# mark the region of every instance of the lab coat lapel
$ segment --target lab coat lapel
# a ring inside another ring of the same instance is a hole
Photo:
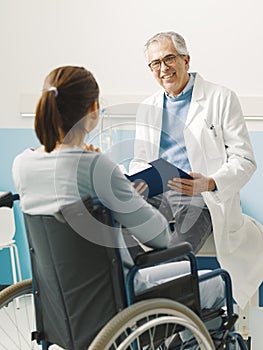
[[[196,74],[195,82],[194,84],[192,98],[190,105],[188,114],[186,122],[186,127],[190,126],[189,125],[193,120],[199,113],[203,108],[202,104],[202,100],[204,100],[205,93],[204,92],[204,87],[203,80],[199,74]]]
[[[153,140],[153,145],[158,145],[160,144],[160,139],[162,127],[162,123],[163,105],[164,93],[162,89],[156,97],[156,104],[151,114],[151,118],[152,126],[150,131],[151,135],[151,140]],[[155,149],[154,155],[154,159],[158,157],[159,153],[159,146],[158,147],[158,153]]]

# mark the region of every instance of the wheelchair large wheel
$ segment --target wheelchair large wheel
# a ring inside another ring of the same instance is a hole
[[[31,333],[35,328],[35,318],[32,288],[32,280],[28,279],[17,283],[6,288],[0,292],[0,350],[21,350],[32,349],[36,350],[41,349],[41,346],[36,343],[31,341]]]
[[[125,309],[115,316],[98,334],[88,349],[89,350],[114,350],[112,349],[123,350],[129,349],[136,350],[145,349],[149,350],[184,349],[190,349],[194,347],[194,349],[211,350],[215,349],[213,342],[204,324],[196,314],[184,305],[168,299],[157,298],[139,302]]]

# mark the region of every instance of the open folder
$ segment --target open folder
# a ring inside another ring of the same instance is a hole
[[[183,178],[192,179],[192,177],[181,169],[170,163],[164,159],[160,158],[148,164],[151,166],[141,171],[131,175],[125,175],[128,179],[136,184],[143,181],[143,182],[147,183],[148,187],[146,193],[149,198],[170,190],[170,189],[167,185],[168,180],[176,177]]]

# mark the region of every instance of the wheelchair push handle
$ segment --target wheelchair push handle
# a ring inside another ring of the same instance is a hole
[[[17,194],[13,194],[10,192],[5,192],[0,195],[0,207],[7,207],[12,208],[13,206],[14,201],[19,200],[19,195]]]

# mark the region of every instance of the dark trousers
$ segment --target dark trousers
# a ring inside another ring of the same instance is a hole
[[[193,200],[188,202],[184,200],[180,201],[180,195],[177,196],[171,195],[163,195],[150,198],[147,201],[161,212],[166,218],[170,224],[170,227],[172,231],[170,246],[173,246],[181,242],[188,242],[192,245],[194,253],[197,253],[202,247],[207,239],[212,233],[212,224],[209,210],[201,198],[197,201]]]
[[[169,246],[174,246],[182,242],[189,242],[192,246],[194,253],[197,253],[202,247],[207,239],[212,233],[212,225],[210,213],[205,204],[197,206],[192,203],[185,203],[178,201],[173,201],[174,196],[159,195],[159,196],[148,198],[147,202],[159,210],[165,217],[170,224],[171,234],[171,238]],[[125,241],[131,255],[134,258],[139,253],[144,251],[127,229],[123,227],[122,230]]]

